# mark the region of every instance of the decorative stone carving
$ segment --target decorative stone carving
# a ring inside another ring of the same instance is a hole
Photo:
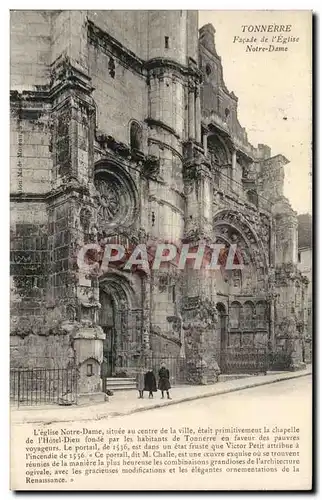
[[[114,186],[103,179],[95,180],[95,185],[99,194],[98,197],[100,206],[98,212],[98,217],[99,221],[110,221],[114,219],[119,209],[119,195]]]
[[[202,328],[206,328],[217,323],[217,311],[215,305],[207,298],[194,297],[190,297],[185,299],[183,303],[183,311],[185,318],[184,328],[187,329],[191,324]]]
[[[135,183],[132,177],[128,172],[126,167],[118,162],[111,159],[112,160],[102,161],[95,167],[95,179],[97,211],[97,217],[99,232],[108,231],[114,226],[128,228],[134,224],[135,218],[138,208],[138,195]]]
[[[160,174],[160,159],[153,155],[148,155],[145,159],[143,163],[143,168],[142,172],[144,176],[149,177],[158,177]]]
[[[80,212],[79,218],[81,226],[85,234],[89,232],[89,229],[93,219],[92,212],[87,208],[82,208]]]

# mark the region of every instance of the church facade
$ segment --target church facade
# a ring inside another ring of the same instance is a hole
[[[288,353],[290,370],[301,365],[301,342],[307,323],[307,281],[297,269],[297,215],[283,194],[284,166],[289,161],[281,154],[272,156],[267,145],[252,146],[238,120],[238,98],[224,86],[222,62],[216,50],[214,26],[207,25],[198,30],[198,13],[193,11],[12,11],[11,19],[11,367],[16,368],[64,368],[76,364],[80,374],[80,393],[100,392],[102,362],[106,362],[108,375],[133,375],[140,364],[172,358],[184,367],[185,382],[210,383],[221,373],[227,372],[234,352],[245,352],[250,360],[255,352]],[[94,244],[104,248],[109,241],[130,249],[144,243],[149,248],[158,243],[219,244],[228,249],[233,245],[238,249],[240,269],[194,269],[192,265],[179,270],[176,264],[160,270],[127,270],[124,265],[111,267],[104,272],[83,273],[77,257],[86,245]]]

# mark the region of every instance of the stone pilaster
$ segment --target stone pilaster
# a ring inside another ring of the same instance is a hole
[[[196,141],[197,143],[201,143],[201,109],[200,94],[200,90],[199,86],[196,87],[195,96],[195,135]]]
[[[195,87],[194,83],[189,83],[188,94],[188,114],[189,124],[188,122],[189,138],[190,140],[194,140],[195,138]]]
[[[86,11],[69,11],[64,14],[70,22],[60,46],[62,54],[57,52],[59,46],[53,45],[52,80],[51,80],[53,100],[52,114],[53,124],[53,187],[56,191],[52,209],[54,216],[59,207],[65,206],[68,215],[69,233],[68,289],[71,293],[65,298],[66,309],[71,311],[71,321],[73,325],[73,343],[76,361],[79,372],[79,389],[82,399],[88,398],[104,399],[104,395],[101,391],[100,366],[103,358],[103,331],[97,324],[99,304],[98,282],[94,275],[84,269],[77,257],[87,243],[97,243],[96,211],[93,180],[95,119],[95,109],[92,98],[92,88],[88,68]],[[53,28],[54,32],[59,29],[59,15]]]

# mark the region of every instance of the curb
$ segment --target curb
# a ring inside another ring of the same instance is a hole
[[[202,394],[192,396],[188,396],[178,399],[171,400],[160,403],[156,403],[150,406],[137,407],[127,411],[113,412],[104,413],[88,418],[77,418],[77,415],[74,419],[68,420],[53,419],[47,422],[43,420],[35,419],[27,419],[20,422],[12,423],[12,425],[31,424],[38,424],[49,425],[53,423],[59,423],[77,421],[96,421],[123,416],[128,416],[132,414],[166,407],[172,405],[188,402],[200,399],[218,396],[239,391],[284,381],[312,375],[312,372],[300,373],[301,372],[293,373],[288,376],[279,376],[277,379],[258,382],[254,381],[239,387],[225,388]]]
[[[301,373],[303,374],[294,375],[287,377],[279,378],[274,380],[255,383],[256,384],[248,384],[244,386],[233,388],[228,389],[224,389],[214,392],[208,393],[192,396],[188,396],[180,399],[172,400],[161,403],[157,403],[152,406],[135,408],[126,412],[119,412],[109,413],[109,415],[99,416],[96,417],[95,420],[100,420],[104,418],[112,418],[122,416],[127,416],[136,413],[153,409],[163,408],[164,407],[181,403],[188,402],[200,399],[218,396],[239,391],[253,388],[265,385],[268,385],[286,380],[288,380],[302,377],[312,375],[312,373]]]

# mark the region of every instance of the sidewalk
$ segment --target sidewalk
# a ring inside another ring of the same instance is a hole
[[[292,372],[286,372],[270,373],[266,375],[252,376],[246,378],[216,383],[217,384],[202,386],[188,386],[174,387],[171,391],[171,400],[161,400],[159,391],[154,395],[154,399],[148,399],[145,392],[145,400],[138,399],[138,394],[136,390],[122,391],[116,391],[109,401],[89,406],[76,406],[72,407],[56,406],[29,407],[11,408],[11,425],[16,425],[27,423],[43,423],[47,424],[59,422],[98,420],[125,415],[129,415],[133,413],[194,400],[228,393],[296,378],[312,374],[311,365],[304,370]]]

